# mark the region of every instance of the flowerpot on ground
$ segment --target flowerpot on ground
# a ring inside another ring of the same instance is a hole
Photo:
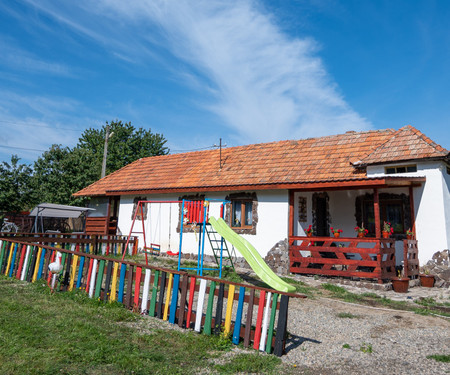
[[[390,234],[389,232],[383,231],[382,233],[382,237],[385,238],[389,238]]]
[[[392,286],[394,291],[398,293],[407,293],[409,286],[409,278],[401,277],[403,278],[394,277],[396,278],[392,278]]]
[[[429,288],[433,287],[435,282],[435,278],[434,275],[432,275],[420,274],[419,276],[421,285],[424,287],[429,287]]]

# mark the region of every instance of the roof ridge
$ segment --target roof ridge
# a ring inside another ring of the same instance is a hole
[[[400,130],[406,128],[407,128],[422,139],[423,140],[429,145],[434,148],[438,151],[440,152],[449,153],[449,150],[448,150],[444,148],[440,145],[432,140],[427,136],[419,130],[411,125],[407,125],[398,130]]]
[[[320,139],[326,139],[339,136],[344,136],[346,135],[351,136],[356,134],[375,133],[380,133],[390,131],[395,131],[391,128],[387,128],[385,129],[376,129],[357,131],[348,131],[344,133],[306,138],[294,139],[285,139],[276,141],[253,143],[228,147],[223,147],[221,151],[228,150],[249,147],[278,144],[304,141],[308,141]],[[201,150],[181,152],[177,153],[144,157],[143,159],[165,157],[174,157],[177,155],[183,155],[190,154],[188,155],[207,153],[218,150],[218,147],[213,149]]]
[[[354,166],[359,166],[364,165],[370,162],[370,158],[380,153],[384,150],[396,140],[400,134],[407,131],[411,133],[428,146],[433,148],[433,150],[444,157],[449,155],[449,151],[445,149],[441,146],[433,141],[424,134],[414,127],[410,125],[407,125],[402,127],[393,133],[391,137],[390,137],[369,154],[367,155],[357,163],[353,163]]]

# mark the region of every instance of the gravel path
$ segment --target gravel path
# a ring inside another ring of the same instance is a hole
[[[450,320],[435,317],[423,316],[408,312],[376,309],[323,298],[315,299],[291,299],[289,308],[288,331],[293,335],[287,347],[288,353],[282,357],[284,362],[301,369],[309,369],[304,373],[313,374],[369,374],[450,374],[450,364],[425,358],[433,354],[450,354]],[[341,313],[349,313],[358,316],[355,318],[343,318],[337,315]],[[343,349],[343,345],[350,346]]]

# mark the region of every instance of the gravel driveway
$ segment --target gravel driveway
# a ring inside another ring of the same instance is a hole
[[[282,357],[285,363],[300,370],[304,369],[307,374],[411,374],[450,374],[450,364],[436,361],[425,357],[435,354],[450,354],[450,320],[436,317],[418,315],[411,312],[377,309],[360,305],[354,305],[326,298],[308,299],[294,299],[290,300],[288,330],[292,336],[287,346],[288,354]],[[341,317],[349,314],[356,315],[357,317]]]

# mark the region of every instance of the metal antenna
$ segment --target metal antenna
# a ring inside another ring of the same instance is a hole
[[[220,155],[219,162],[219,170],[223,169],[222,168],[222,138],[220,138],[219,146],[218,146],[215,144],[214,143],[213,147],[219,147],[220,152],[219,155]],[[223,144],[224,147],[228,146],[226,145],[228,144]]]

